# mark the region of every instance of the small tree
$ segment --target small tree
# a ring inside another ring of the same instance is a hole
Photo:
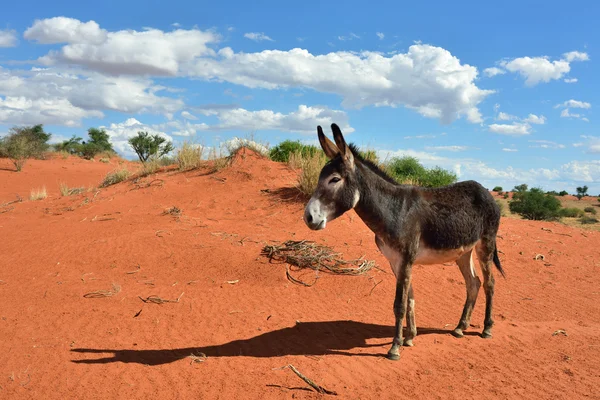
[[[274,161],[281,162],[288,162],[291,154],[295,153],[299,153],[303,157],[314,156],[320,149],[313,145],[305,145],[298,141],[285,140],[274,147],[270,149],[269,154],[270,159]]]
[[[57,151],[64,151],[69,153],[70,154],[75,154],[78,152],[81,145],[82,138],[80,137],[73,136],[72,138],[56,144],[54,145],[54,149]]]
[[[583,197],[587,196],[588,187],[586,186],[582,186],[584,187],[577,187],[576,190],[576,196],[580,201]]]
[[[88,143],[92,143],[99,148],[101,152],[106,151],[114,152],[112,145],[109,141],[109,136],[104,129],[92,128],[88,128],[88,135],[90,139]]]
[[[40,124],[35,126],[25,127],[14,127],[9,130],[9,134],[3,139],[0,147],[2,147],[2,155],[11,159],[17,171],[21,171],[27,159],[33,157],[41,157],[45,151],[49,148],[48,141],[52,135],[43,131],[43,126]]]
[[[513,190],[515,192],[526,192],[528,188],[528,185],[526,184],[522,184],[514,187]]]
[[[494,187],[492,191],[497,192],[502,192],[503,190],[504,189],[500,186],[495,186],[497,187]]]
[[[564,196],[568,195],[568,192],[564,190],[561,191],[557,194],[560,196]]]
[[[554,196],[546,194],[539,188],[533,188],[530,190],[516,190],[513,196],[513,200],[509,202],[509,208],[511,212],[516,213],[527,219],[534,220],[553,220],[558,218],[561,205],[560,201]]]
[[[151,135],[147,132],[140,131],[137,136],[130,138],[128,142],[137,154],[140,160],[144,163],[151,157],[160,158],[173,150],[174,148],[171,142],[157,134]]]

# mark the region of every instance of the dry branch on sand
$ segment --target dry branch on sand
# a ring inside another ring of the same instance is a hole
[[[83,297],[88,298],[96,298],[111,297],[120,292],[121,288],[118,284],[112,284],[112,289],[110,290],[100,290],[84,294]]]
[[[184,293],[183,293],[175,300],[163,299],[158,296],[154,295],[149,296],[146,298],[142,298],[141,296],[137,296],[145,303],[163,304],[166,303],[179,303],[180,300]]]
[[[286,367],[293,371],[296,375],[309,385],[312,388],[317,392],[321,394],[336,395],[337,395],[337,392],[328,390],[325,388],[317,384],[309,378],[304,375],[297,370],[293,365],[289,364]]]
[[[330,273],[344,275],[361,275],[367,272],[373,268],[378,268],[374,261],[365,260],[361,257],[353,260],[345,260],[340,257],[340,253],[336,253],[328,246],[320,245],[310,241],[290,241],[283,242],[283,245],[266,245],[262,250],[261,255],[265,256],[271,260],[281,261],[297,267],[300,269],[308,268],[318,271],[324,270]],[[289,280],[295,283],[307,286],[312,286],[314,284],[307,284],[291,276],[289,266],[286,270],[286,274]],[[354,267],[345,267],[349,265]]]

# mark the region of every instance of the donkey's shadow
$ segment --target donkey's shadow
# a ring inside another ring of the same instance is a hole
[[[324,322],[314,322],[298,323],[294,326],[269,332],[247,339],[237,340],[218,345],[172,349],[150,350],[120,350],[77,348],[70,351],[80,353],[105,354],[109,355],[101,358],[71,360],[75,363],[92,364],[100,364],[116,362],[156,365],[171,363],[192,355],[203,353],[208,357],[235,357],[239,356],[264,358],[291,355],[343,355],[380,357],[385,355],[385,351],[377,351],[376,353],[352,352],[348,350],[359,348],[379,347],[391,344],[391,340],[394,334],[394,327],[390,326],[364,323],[352,321],[328,321]],[[449,330],[418,328],[418,335],[435,334],[450,334]],[[384,343],[368,344],[367,339],[390,339]]]

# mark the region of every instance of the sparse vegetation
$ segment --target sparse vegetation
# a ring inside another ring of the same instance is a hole
[[[534,220],[554,220],[558,219],[561,206],[560,201],[554,196],[546,194],[539,188],[533,188],[527,191],[527,185],[523,184],[515,187],[515,192],[512,201],[509,202],[509,208],[511,212],[518,214],[527,219]]]
[[[54,147],[55,151],[62,152],[66,152],[69,154],[78,156],[89,160],[101,154],[104,155],[103,159],[109,158],[116,153],[115,152],[109,140],[110,138],[104,129],[94,128],[93,127],[88,129],[88,134],[89,140],[86,142],[80,137],[73,136],[73,137],[60,143],[55,144]]]
[[[568,194],[568,192],[564,190],[558,193],[558,195],[562,197],[563,196],[569,195]]]
[[[125,167],[121,167],[123,168],[118,169],[107,174],[100,186],[101,187],[107,187],[123,181],[129,178],[131,174],[129,170]]]
[[[320,173],[321,170],[327,161],[327,156],[321,151],[310,155],[310,154],[304,157],[295,157],[298,166],[301,170],[298,180],[298,189],[304,194],[308,196],[312,195],[317,186]]]
[[[13,163],[17,172],[21,171],[28,158],[42,158],[45,151],[49,148],[48,141],[52,134],[44,132],[43,125],[39,125],[20,127],[14,127],[9,130],[9,134],[0,140],[0,157],[8,157]]]
[[[508,199],[509,197],[509,193],[507,192],[505,192],[503,196],[504,199]]]
[[[141,162],[145,163],[147,161],[151,158],[160,158],[172,151],[174,148],[171,142],[157,134],[151,135],[147,132],[140,131],[137,136],[130,138],[128,142],[137,154]]]
[[[103,163],[108,163],[111,161],[107,158],[100,158],[99,161]]]
[[[307,145],[303,144],[299,141],[285,140],[274,147],[270,149],[269,154],[270,159],[277,162],[289,162],[292,154],[303,157],[311,156],[322,150],[314,145]]]
[[[500,186],[495,186],[497,187],[494,187],[492,191],[497,192],[502,192],[503,190],[504,189]]]
[[[61,196],[68,196],[82,193],[86,191],[87,190],[85,187],[81,187],[77,188],[77,187],[73,188],[69,188],[68,184],[62,183],[59,186]]]
[[[186,142],[182,146],[178,151],[176,157],[177,163],[180,171],[184,171],[194,169],[199,167],[202,165],[202,161],[203,147],[199,145],[194,145]]]
[[[504,208],[504,203],[498,199],[495,200],[499,208],[501,213],[501,216],[506,216],[505,207]]]
[[[580,201],[583,197],[587,196],[588,187],[586,186],[582,186],[584,187],[577,187],[576,190],[576,196]]]
[[[208,160],[212,161],[212,167],[214,171],[218,171],[228,166],[231,161],[231,158],[222,154],[220,149],[220,147],[218,151],[214,146],[210,151],[208,156]]]
[[[584,215],[584,211],[578,208],[572,207],[567,207],[569,208],[564,208],[560,209],[559,214],[561,217],[574,218],[580,217]]]
[[[30,200],[35,201],[45,199],[47,196],[46,186],[36,189],[32,189],[30,193]]]
[[[242,139],[236,137],[224,143],[224,145],[227,150],[232,157],[234,155],[243,148],[247,148],[264,157],[269,157],[269,150],[268,145],[260,143],[254,140],[253,135],[250,135],[249,138]]]
[[[584,215],[580,217],[579,222],[584,225],[590,224],[594,224],[599,222],[599,220],[597,218],[585,215]]]
[[[590,213],[594,215],[597,214],[597,210],[595,208],[591,207],[585,207],[584,210],[584,212]]]
[[[425,168],[415,157],[406,156],[399,158],[393,158],[383,166],[392,177],[400,183],[404,183],[410,181],[417,185],[425,187],[438,187],[448,185],[456,182],[458,178],[456,174],[438,167],[430,169]]]

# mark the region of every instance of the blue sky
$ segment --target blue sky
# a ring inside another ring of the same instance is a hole
[[[258,140],[273,145],[285,138],[316,142],[316,125],[340,124],[349,141],[378,150],[381,156],[413,155],[429,166],[439,165],[457,172],[461,179],[476,179],[488,187],[500,185],[508,189],[521,182],[547,189],[575,191],[575,186],[588,185],[592,194],[600,194],[600,133],[595,111],[600,90],[594,64],[600,39],[595,16],[600,15],[600,4],[589,2],[504,2],[492,5],[481,2],[431,2],[407,6],[397,2],[304,2],[289,4],[274,1],[205,3],[152,1],[107,1],[91,5],[73,1],[14,3],[0,15],[0,135],[15,125],[43,123],[57,140],[75,135],[83,136],[90,126],[105,126],[120,153],[133,156],[126,139],[140,130],[162,133],[178,144],[189,140],[212,147],[232,138],[253,136]]]

